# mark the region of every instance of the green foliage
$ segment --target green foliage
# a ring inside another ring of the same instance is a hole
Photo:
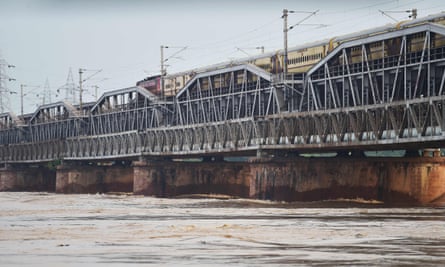
[[[56,160],[54,160],[47,163],[47,168],[50,170],[55,170],[59,164],[60,166],[61,164],[62,163],[60,159]]]

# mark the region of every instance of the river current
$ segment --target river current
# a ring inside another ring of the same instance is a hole
[[[369,203],[357,201],[335,201],[304,203],[282,203],[242,199],[188,198],[166,199],[128,195],[68,195],[44,193],[0,192],[0,266],[125,266],[132,265],[155,266],[300,266],[310,265],[325,266],[357,265],[370,266],[394,265],[403,266],[436,266],[445,264],[445,208],[411,207],[385,207],[378,203]]]

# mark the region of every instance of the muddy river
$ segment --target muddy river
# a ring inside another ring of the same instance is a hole
[[[356,201],[334,201],[310,203],[282,203],[241,199],[214,199],[192,198],[165,199],[128,195],[70,195],[39,193],[19,193],[1,192],[0,197],[0,266],[125,266],[138,264],[146,266],[290,266],[309,265],[326,266],[355,265],[376,266],[389,265],[436,266],[445,264],[445,208],[405,207],[386,207],[380,204]]]

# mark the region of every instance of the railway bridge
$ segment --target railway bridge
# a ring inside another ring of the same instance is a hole
[[[176,95],[169,97],[156,95],[139,86],[107,92],[91,105],[83,105],[82,109],[67,102],[59,102],[41,106],[29,117],[18,117],[10,113],[0,114],[0,162],[7,166],[40,165],[57,161],[66,164],[100,164],[104,162],[135,162],[133,166],[142,166],[140,162],[146,162],[189,158],[218,159],[230,157],[285,158],[304,153],[336,152],[340,155],[363,155],[363,151],[404,150],[413,155],[422,150],[443,148],[445,143],[445,26],[428,22],[404,28],[370,34],[342,42],[304,73],[273,73],[248,62],[237,62],[198,73],[189,80]],[[250,190],[268,186],[250,181]],[[440,174],[445,166],[440,159],[436,159],[437,167]],[[382,174],[377,174],[377,183],[383,187]],[[445,191],[444,178],[441,174],[440,189]],[[158,182],[157,186],[165,188],[167,182]],[[301,158],[293,161],[307,161]],[[295,173],[307,167],[300,167]]]

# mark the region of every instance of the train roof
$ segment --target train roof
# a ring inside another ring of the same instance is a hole
[[[337,37],[333,36],[332,38],[324,39],[291,47],[287,51],[292,52],[327,44],[332,40],[339,42],[343,42],[363,38],[372,35],[376,35],[388,31],[392,31],[425,23],[429,21],[441,18],[445,18],[445,12],[438,13],[415,19],[407,21],[402,21],[398,23],[392,23],[377,27],[372,28],[343,35]],[[284,49],[279,49],[279,50],[257,55],[224,62],[198,68],[166,75],[166,78],[195,73],[195,74],[218,69],[240,65],[245,63],[251,61],[267,57],[271,57],[277,54],[282,54]]]

